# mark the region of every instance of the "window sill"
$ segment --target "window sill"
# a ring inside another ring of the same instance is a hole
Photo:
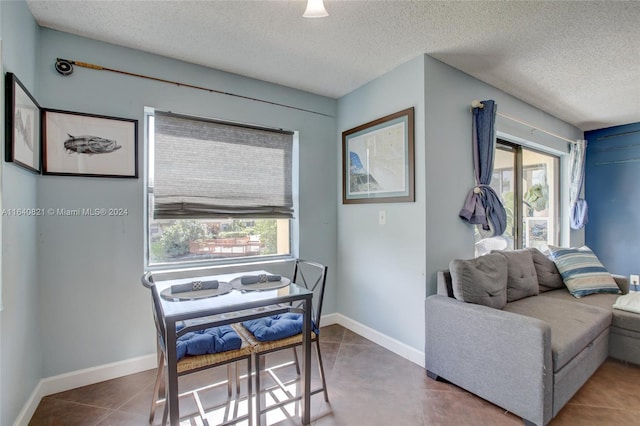
[[[224,259],[220,259],[213,261],[204,261],[160,264],[148,265],[145,267],[145,271],[150,271],[166,273],[187,271],[192,272],[197,275],[201,272],[204,273],[214,270],[216,274],[222,274],[230,270],[234,272],[246,270],[264,269],[275,268],[280,269],[286,263],[293,261],[295,258],[291,255],[279,255],[279,256],[245,259],[234,258]]]

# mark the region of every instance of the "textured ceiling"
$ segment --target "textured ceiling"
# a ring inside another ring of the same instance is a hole
[[[42,26],[255,78],[335,98],[343,95],[424,52],[584,130],[588,130],[640,121],[640,2],[512,1],[437,2],[433,1],[365,1],[325,0],[329,18],[305,19],[301,17],[305,7],[305,0],[274,1],[114,1],[26,0],[35,18]]]

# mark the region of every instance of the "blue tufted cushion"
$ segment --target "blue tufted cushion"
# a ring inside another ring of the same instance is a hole
[[[241,339],[232,327],[226,325],[187,333],[177,339],[177,359],[179,360],[187,355],[198,355],[218,353],[241,348],[242,343]]]
[[[258,341],[270,341],[277,340],[296,335],[302,333],[303,321],[302,314],[296,313],[285,313],[243,322],[244,327],[248,329]],[[312,324],[312,327],[316,333],[318,332]]]

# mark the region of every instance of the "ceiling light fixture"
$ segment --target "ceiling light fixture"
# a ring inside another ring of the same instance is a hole
[[[306,9],[302,17],[309,18],[318,18],[330,16],[326,10],[322,0],[308,0]]]

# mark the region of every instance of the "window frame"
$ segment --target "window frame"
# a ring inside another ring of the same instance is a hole
[[[524,194],[523,187],[523,173],[524,169],[523,160],[524,150],[555,158],[557,168],[554,174],[554,182],[548,185],[554,185],[554,203],[557,207],[553,213],[553,217],[549,216],[549,220],[553,220],[555,224],[554,228],[556,231],[553,240],[560,245],[563,238],[562,213],[561,203],[563,190],[562,179],[562,156],[552,152],[533,147],[527,144],[514,142],[509,140],[504,137],[498,136],[496,139],[496,150],[500,149],[514,154],[514,208],[514,245],[513,249],[520,249],[524,248],[526,240],[524,225],[524,216],[522,207]],[[517,202],[515,195],[518,194]]]
[[[177,262],[163,262],[151,263],[151,236],[150,229],[153,213],[153,188],[150,187],[151,157],[154,153],[152,146],[153,133],[150,127],[150,121],[155,115],[155,108],[145,106],[144,113],[144,205],[144,262],[146,270],[168,270],[206,267],[225,266],[245,264],[257,264],[275,262],[288,261],[295,258],[298,251],[298,240],[297,236],[299,204],[298,196],[299,170],[299,131],[293,131],[292,162],[292,181],[293,217],[288,220],[289,254],[281,254],[250,256],[232,256],[223,258],[191,260],[185,260]],[[237,126],[266,130],[276,130],[281,131],[281,129],[218,119],[210,119],[192,115],[178,114],[188,117]]]

